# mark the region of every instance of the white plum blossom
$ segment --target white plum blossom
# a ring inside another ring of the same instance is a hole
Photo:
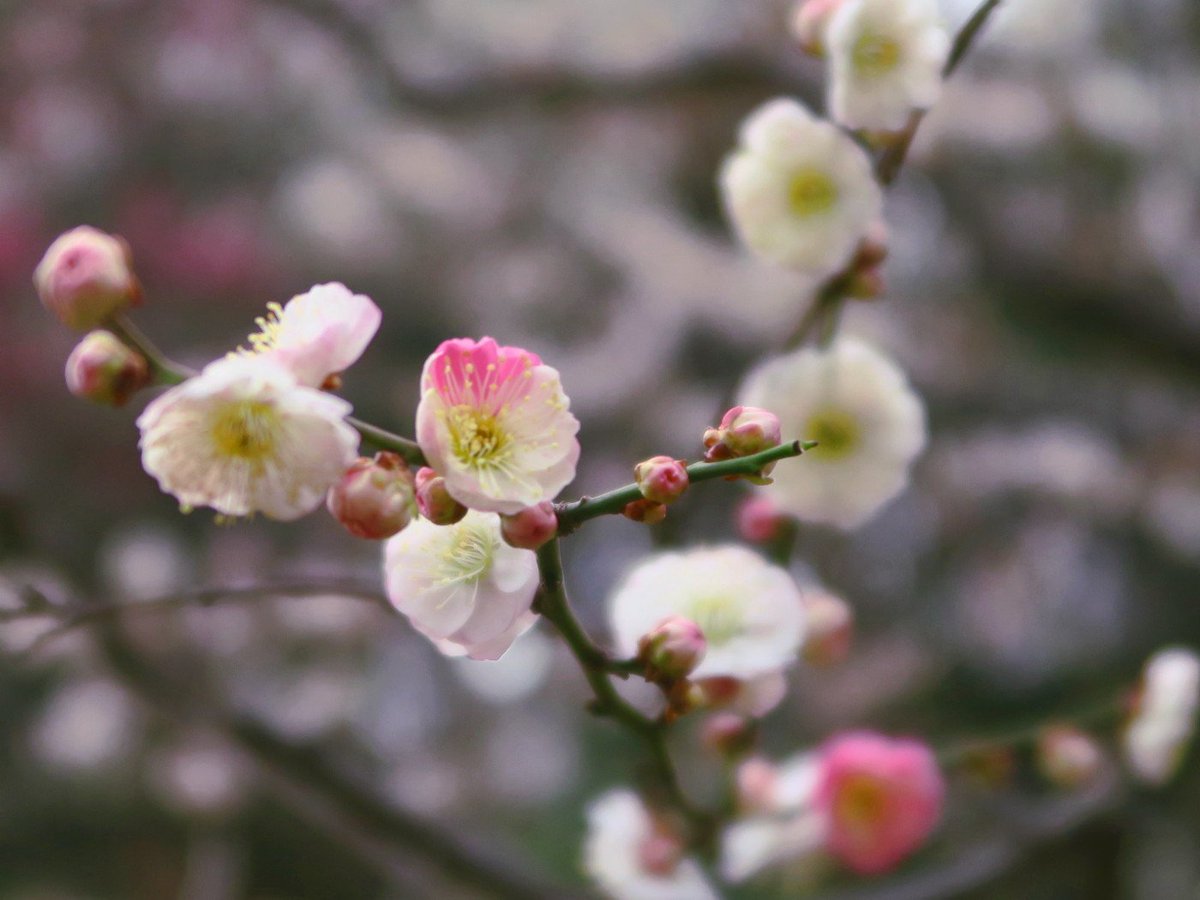
[[[673,839],[659,827],[636,794],[627,790],[615,790],[595,800],[587,810],[588,829],[583,848],[584,869],[599,885],[605,893],[616,900],[717,900],[717,895],[707,881],[699,865],[692,859],[674,857],[669,851]],[[666,851],[657,849],[666,844]]]
[[[1200,697],[1200,658],[1191,648],[1173,647],[1159,651],[1147,662],[1135,712],[1123,736],[1125,754],[1130,767],[1137,777],[1150,784],[1163,784],[1174,774],[1195,728],[1198,701]]]
[[[368,297],[353,293],[340,283],[328,283],[315,286],[304,294],[294,297],[284,306],[274,303],[268,305],[269,315],[256,320],[261,330],[249,338],[253,351],[273,359],[291,370],[300,383],[312,387],[321,387],[330,376],[345,371],[360,357],[378,330],[382,315],[377,305]]]
[[[499,515],[470,511],[454,525],[440,526],[419,518],[387,542],[384,553],[384,576],[388,599],[417,629],[447,655],[466,655],[476,659],[498,659],[534,621],[530,609],[538,583],[536,556],[532,551],[511,547],[502,540]]]
[[[422,395],[417,412],[417,439],[430,467],[445,480],[446,489],[453,498],[469,508],[512,515],[552,498],[573,479],[580,448],[576,435],[580,425],[571,412],[556,369],[543,364],[537,355],[521,348],[501,346],[487,336],[481,340],[455,339],[443,342],[425,363],[421,384]]]
[[[740,402],[770,408],[780,416],[784,433],[820,443],[805,455],[803,465],[777,468],[773,484],[763,488],[782,510],[803,520],[852,529],[864,523],[907,485],[911,463],[926,445],[925,409],[901,370],[877,349],[855,338],[840,338],[827,349],[804,348],[767,361],[748,374],[739,393]]]
[[[890,131],[902,129],[913,109],[926,109],[938,99],[942,83],[942,73],[951,41],[939,17],[936,0],[846,0],[831,14],[824,35],[830,64],[829,105],[833,118],[851,128]]]
[[[261,512],[272,519],[293,520],[323,504],[327,490],[354,461],[359,440],[356,431],[343,421],[352,409],[346,401],[298,383],[290,370],[265,357],[232,355],[211,363],[198,375],[164,393],[149,404],[138,420],[143,466],[165,492],[174,495],[184,507],[207,506],[226,516],[246,516]]]
[[[738,147],[725,161],[718,177],[725,207],[739,237],[753,252],[772,262],[815,277],[827,276],[847,263],[871,224],[882,215],[882,192],[873,175],[871,161],[859,145],[834,124],[818,119],[794,99],[778,98],[761,105],[741,126]]]
[[[632,656],[637,652],[639,639],[667,617],[680,615],[698,624],[707,642],[707,652],[690,677],[695,680],[723,677],[749,681],[777,673],[794,662],[803,638],[804,614],[802,597],[790,574],[745,547],[729,545],[653,555],[636,566],[617,589],[609,603],[610,624],[619,652]]]

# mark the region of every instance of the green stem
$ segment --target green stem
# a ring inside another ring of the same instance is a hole
[[[753,455],[711,463],[699,462],[686,466],[690,484],[720,478],[758,475],[764,467],[775,461],[798,456],[816,446],[816,442],[798,440],[777,446]],[[640,489],[636,483],[593,497],[584,497],[578,500],[556,505],[560,534],[568,534],[585,521],[605,514],[618,514],[630,503],[643,498]]]
[[[143,332],[135,326],[124,312],[118,312],[105,323],[105,327],[129,346],[138,351],[149,363],[155,383],[166,385],[178,385],[196,373],[187,367],[174,362],[161,352]]]
[[[357,430],[364,441],[382,450],[386,450],[396,453],[413,466],[424,466],[426,462],[425,456],[416,441],[390,432],[354,417],[347,417],[346,422]]]

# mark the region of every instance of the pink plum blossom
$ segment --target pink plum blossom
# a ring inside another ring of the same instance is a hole
[[[480,340],[454,339],[443,342],[426,362],[421,381],[422,396],[417,413],[417,438],[430,466],[445,479],[450,495],[470,508],[512,515],[553,497],[573,479],[580,449],[576,436],[580,424],[570,412],[557,370],[542,363],[538,355],[519,348],[502,346],[487,336]]]

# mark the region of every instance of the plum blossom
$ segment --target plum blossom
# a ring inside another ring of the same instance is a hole
[[[860,874],[879,874],[892,868],[924,843],[940,819],[945,784],[932,751],[924,744],[914,740],[894,739],[868,732],[840,734],[820,750],[820,769],[814,796],[814,805],[824,813],[828,824],[827,848],[847,866]]]
[[[750,680],[780,672],[795,661],[803,637],[804,613],[800,592],[788,573],[744,547],[729,545],[653,555],[632,569],[609,602],[610,625],[620,653],[636,655],[640,639],[669,616],[682,616],[699,625],[707,644],[707,653],[691,674],[694,679],[726,676],[737,680]]]
[[[457,501],[473,509],[512,515],[553,497],[573,479],[580,449],[576,436],[580,425],[571,412],[556,369],[543,364],[537,354],[515,347],[500,346],[490,337],[481,340],[457,339],[444,341],[425,363],[421,384],[422,394],[417,413],[417,438],[430,466],[445,479],[446,488]]]
[[[706,880],[699,865],[693,860],[683,857],[680,844],[661,823],[657,822],[633,791],[615,790],[595,800],[587,811],[588,830],[583,849],[583,863],[586,871],[608,895],[618,900],[717,900],[718,896]]]
[[[823,34],[830,62],[829,107],[834,118],[848,127],[890,131],[904,128],[911,110],[929,108],[941,92],[942,73],[951,41],[939,18],[936,0],[845,0],[830,16]]]
[[[164,393],[148,405],[138,420],[143,468],[185,507],[207,506],[226,516],[245,516],[260,512],[273,519],[294,520],[321,505],[330,486],[338,480],[355,459],[359,436],[344,420],[352,408],[344,400],[299,384],[291,372],[268,358],[233,355],[210,363],[200,374]]]
[[[437,525],[420,518],[387,542],[384,554],[384,576],[388,599],[423,634],[449,655],[467,655],[475,659],[498,659],[532,622],[530,609],[538,583],[536,556],[532,551],[511,547],[502,539],[499,515],[471,510],[454,525]]]
[[[1134,714],[1122,736],[1126,759],[1135,776],[1149,784],[1160,785],[1168,781],[1177,769],[1187,745],[1195,729],[1197,704],[1200,699],[1200,658],[1191,648],[1171,647],[1155,653],[1146,664]]]
[[[784,467],[776,473],[774,483],[761,489],[776,502],[780,510],[805,521],[831,524],[849,530],[866,522],[907,485],[911,464],[927,442],[924,405],[909,386],[903,373],[892,361],[870,345],[853,338],[840,338],[828,349],[804,348],[765,362],[748,374],[739,392],[742,402],[769,407],[778,413],[786,433],[820,442],[817,447],[805,454],[805,466]]]
[[[725,161],[718,177],[724,204],[735,229],[744,244],[766,260],[815,277],[828,275],[846,264],[870,226],[882,213],[882,192],[873,175],[870,160],[858,144],[833,124],[815,118],[797,101],[779,97],[758,108],[741,126],[739,146]]]
[[[123,239],[89,226],[79,226],[59,236],[50,246],[36,268],[34,281],[42,303],[70,328],[85,330],[94,328],[110,316],[141,301],[141,288],[133,272],[130,248]]]
[[[311,387],[321,387],[329,377],[344,371],[359,359],[379,328],[383,313],[369,297],[353,293],[340,283],[328,283],[315,286],[304,294],[294,297],[284,306],[274,303],[268,305],[268,315],[257,320],[260,331],[249,338],[252,350],[273,359],[292,371],[301,384]]]

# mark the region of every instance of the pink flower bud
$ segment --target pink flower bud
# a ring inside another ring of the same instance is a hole
[[[775,807],[778,782],[778,772],[776,766],[764,758],[756,756],[745,761],[738,766],[735,775],[735,788],[738,807],[744,813],[761,813],[773,811]]]
[[[628,503],[622,511],[623,515],[633,521],[640,522],[651,525],[656,524],[664,520],[667,514],[666,505],[645,499],[641,499]]]
[[[396,453],[380,452],[372,459],[361,456],[330,489],[327,495],[327,509],[352,534],[361,538],[378,540],[390,537],[407,526],[411,518],[415,501],[413,476],[405,462]]]
[[[736,406],[727,411],[718,427],[708,429],[702,439],[706,450],[705,459],[710,462],[752,455],[779,445],[782,439],[780,421],[775,414],[761,408]]]
[[[843,660],[849,652],[853,637],[853,612],[847,603],[834,595],[821,591],[814,591],[805,595],[806,638],[803,648],[804,658],[811,664],[819,666],[831,666]]]
[[[933,753],[925,744],[912,740],[897,740],[873,733],[861,732],[837,736],[822,749],[815,803],[830,824],[827,840],[830,851],[854,871],[864,874],[880,874],[892,868],[925,843],[940,818],[945,784]]]
[[[1036,758],[1038,769],[1049,782],[1065,789],[1077,788],[1093,780],[1099,773],[1104,763],[1104,754],[1095,739],[1075,726],[1067,724],[1059,724],[1046,727],[1039,736],[1036,749]]]
[[[447,490],[445,479],[429,467],[422,467],[417,473],[415,478],[416,500],[420,514],[431,522],[438,525],[451,525],[461,520],[466,514],[467,508],[452,497]]]
[[[511,546],[522,549],[536,550],[556,535],[558,526],[557,516],[551,501],[544,501],[533,506],[528,507],[513,515],[501,516],[501,531],[503,539]]]
[[[755,543],[767,543],[775,539],[789,518],[779,510],[776,504],[770,497],[760,494],[754,494],[743,499],[739,504],[735,513],[738,532],[744,540]]]
[[[635,479],[644,497],[651,502],[667,504],[677,500],[689,487],[689,478],[684,462],[667,456],[660,455],[652,457],[637,464],[634,469]]]
[[[646,667],[648,681],[669,682],[684,678],[696,668],[704,657],[707,647],[707,642],[699,626],[691,620],[680,616],[671,616],[664,619],[639,640],[638,658]]]
[[[743,756],[753,748],[757,737],[757,727],[754,721],[738,714],[729,712],[722,712],[711,716],[705,722],[701,731],[701,740],[704,746],[713,752],[727,759],[736,759]]]
[[[638,864],[643,871],[654,876],[665,878],[675,871],[683,857],[684,846],[679,838],[660,829],[656,828],[643,837],[637,846]]]
[[[824,55],[824,36],[825,28],[833,13],[844,0],[803,0],[795,9],[792,19],[792,33],[798,39],[801,49],[808,54],[819,57]]]
[[[34,281],[42,303],[69,327],[79,330],[92,329],[123,308],[140,303],[141,293],[140,286],[132,271],[131,255],[127,243],[122,239],[88,226],[80,226],[62,235],[52,243],[35,270]]]
[[[133,394],[150,383],[151,377],[148,364],[144,357],[107,331],[98,330],[87,334],[73,350],[66,363],[65,376],[69,390],[76,396],[99,403],[117,406],[123,406]]]

